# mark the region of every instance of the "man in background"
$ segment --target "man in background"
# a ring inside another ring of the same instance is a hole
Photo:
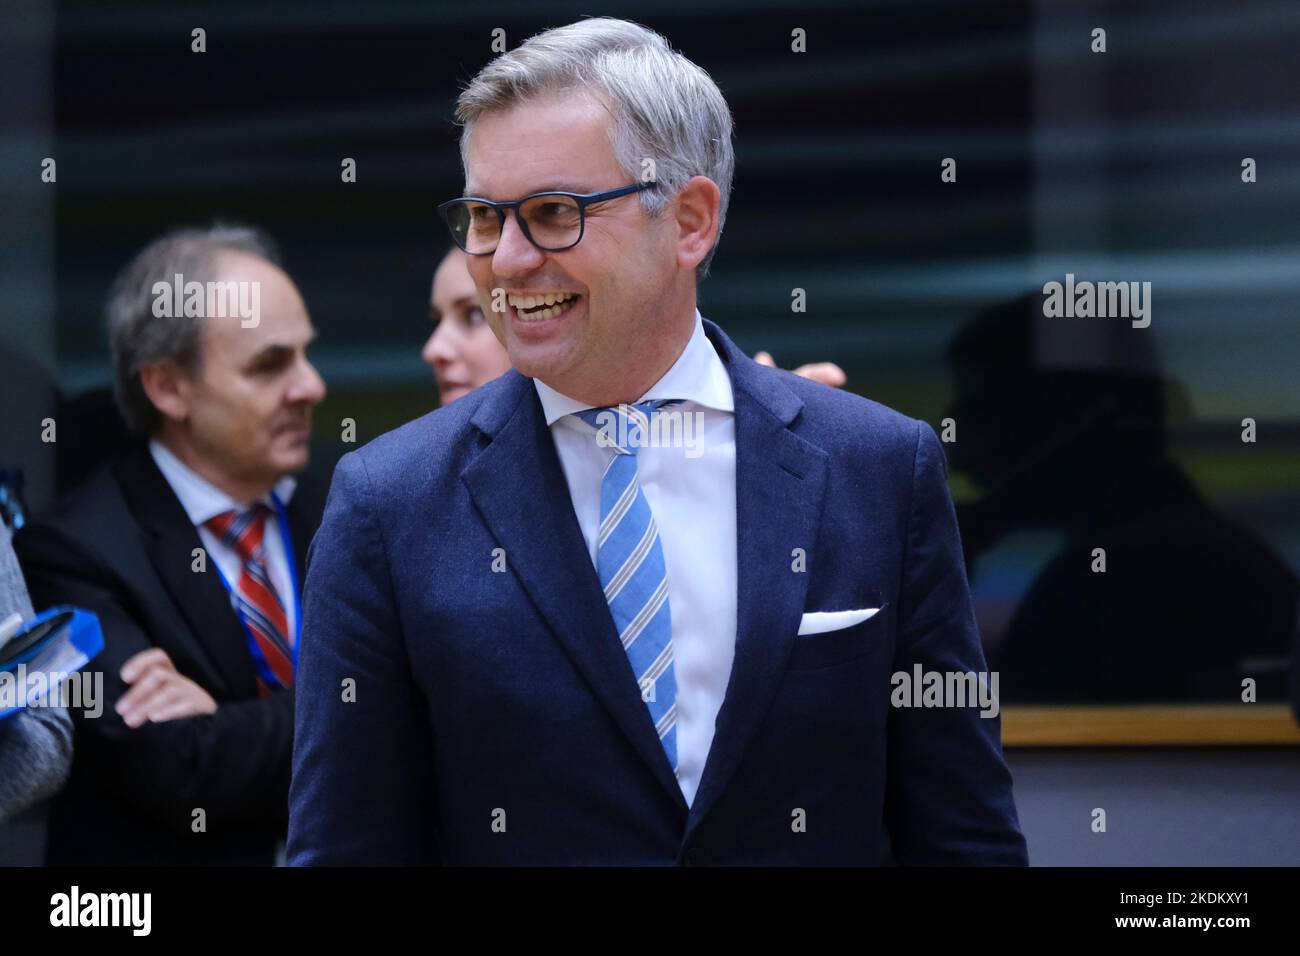
[[[300,620],[298,572],[323,507],[320,489],[294,478],[307,464],[312,411],[325,395],[325,386],[305,354],[315,334],[300,294],[279,266],[271,242],[253,229],[219,227],[171,232],[145,248],[118,278],[107,313],[117,399],[135,438],[119,457],[58,503],[50,517],[21,531],[15,542],[37,607],[68,602],[97,612],[103,629],[105,705],[100,719],[76,718],[76,754],[69,783],[51,813],[48,860],[52,863],[161,864],[199,863],[272,864],[284,835],[293,721],[293,686]]]

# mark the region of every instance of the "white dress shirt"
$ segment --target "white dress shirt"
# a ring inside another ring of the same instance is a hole
[[[703,432],[696,447],[638,447],[637,455],[638,482],[655,517],[666,565],[676,686],[678,781],[688,805],[692,804],[713,739],[717,715],[725,696],[733,661],[737,627],[737,555],[734,401],[729,375],[705,332],[697,309],[693,334],[675,364],[638,401],[669,398],[685,400],[675,409],[702,416]],[[565,474],[573,506],[592,561],[596,564],[602,476],[615,450],[597,445],[597,430],[571,414],[594,406],[572,399],[533,379]]]
[[[196,529],[209,558],[215,563],[232,588],[237,587],[242,570],[241,561],[233,548],[229,548],[204,524],[212,518],[229,510],[242,511],[248,506],[236,501],[192,470],[156,438],[149,443],[150,453]],[[288,632],[286,638],[293,646],[297,617],[296,599],[289,570],[286,547],[290,545],[281,534],[274,506],[268,494],[263,500],[272,509],[265,521],[263,540],[270,578],[285,609]],[[296,486],[296,479],[288,475],[279,481],[273,490],[286,506]]]

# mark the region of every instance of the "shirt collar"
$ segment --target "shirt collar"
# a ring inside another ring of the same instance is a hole
[[[704,331],[700,312],[696,308],[694,329],[682,353],[670,368],[638,401],[669,398],[692,402],[702,406],[730,413],[734,413],[734,399],[730,379],[716,350]],[[565,395],[537,378],[533,378],[534,384],[541,402],[548,426],[576,412],[595,407]]]
[[[153,459],[179,500],[191,523],[199,528],[212,518],[231,510],[242,511],[246,506],[213,485],[182,462],[172,451],[156,439],[150,439],[149,449]],[[296,480],[292,475],[281,478],[274,488],[274,492],[283,503],[287,504],[296,486]],[[273,508],[269,493],[261,500]]]

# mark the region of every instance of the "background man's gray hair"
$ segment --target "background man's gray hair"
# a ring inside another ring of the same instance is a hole
[[[591,18],[540,33],[488,63],[459,96],[455,118],[463,125],[460,148],[463,167],[468,168],[468,141],[478,118],[487,113],[505,110],[539,96],[581,88],[597,92],[613,114],[610,135],[615,157],[633,182],[641,179],[643,159],[653,159],[660,188],[639,193],[647,214],[658,215],[693,175],[711,178],[721,191],[718,241],[728,208],[734,168],[731,113],[720,90],[705,71],[671,48],[664,36],[635,23],[611,18]],[[697,267],[697,280],[706,277],[717,243]]]
[[[249,254],[279,265],[278,249],[268,235],[253,227],[218,224],[208,228],[184,228],[167,233],[143,249],[113,282],[106,308],[109,341],[114,363],[116,400],[129,427],[137,434],[151,434],[160,421],[160,415],[141,386],[140,371],[146,365],[170,359],[190,371],[197,369],[199,339],[205,319],[191,316],[158,317],[153,314],[154,283],[166,282],[170,287],[176,274],[183,275],[183,283],[216,281],[216,256],[223,251],[235,251]]]

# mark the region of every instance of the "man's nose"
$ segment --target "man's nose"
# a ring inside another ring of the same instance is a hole
[[[519,224],[517,210],[508,210],[498,245],[493,255],[492,262],[493,272],[498,276],[505,278],[514,277],[534,270],[544,262],[544,254],[528,240]]]
[[[326,386],[322,378],[309,360],[303,357],[298,371],[291,386],[289,397],[292,402],[306,402],[311,405],[317,404],[324,399],[326,392]]]

